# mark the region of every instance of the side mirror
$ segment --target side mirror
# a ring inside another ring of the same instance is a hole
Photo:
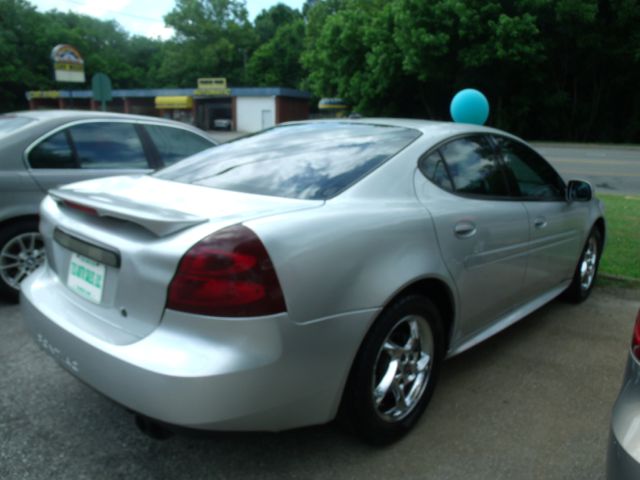
[[[574,180],[570,180],[567,187],[566,192],[566,200],[569,202],[576,201],[587,202],[591,200],[593,196],[592,186],[587,181]]]

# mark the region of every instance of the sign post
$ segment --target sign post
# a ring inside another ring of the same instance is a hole
[[[80,83],[85,83],[84,61],[76,48],[67,44],[59,44],[52,49],[51,56],[54,68],[54,79],[59,82]],[[73,98],[72,90],[69,89],[71,105],[73,105]]]
[[[112,86],[110,78],[106,74],[102,73],[95,73],[92,78],[92,90],[93,100],[101,102],[101,110],[106,112],[106,106],[105,102],[112,100]]]
[[[81,83],[85,83],[84,61],[76,48],[70,45],[64,44],[59,44],[51,51],[51,56],[54,66],[55,80],[59,82]]]

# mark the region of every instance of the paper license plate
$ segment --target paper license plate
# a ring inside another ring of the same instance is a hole
[[[102,299],[106,269],[104,265],[91,259],[82,256],[72,252],[67,281],[67,286],[73,291],[90,301],[96,303],[100,303]]]

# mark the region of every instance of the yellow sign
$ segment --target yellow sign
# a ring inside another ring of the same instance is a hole
[[[198,78],[198,88],[194,91],[194,95],[223,95],[228,96],[231,92],[227,85],[226,78]]]
[[[187,96],[159,96],[155,98],[155,109],[193,109],[193,101],[191,97]]]
[[[84,61],[76,48],[70,45],[64,44],[59,44],[52,50],[51,55],[54,64],[55,80],[61,82],[85,83]]]
[[[51,90],[45,91],[42,90],[38,91],[27,91],[27,99],[56,99],[60,98],[60,91]]]

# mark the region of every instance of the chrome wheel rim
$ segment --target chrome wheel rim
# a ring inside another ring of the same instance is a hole
[[[388,422],[397,422],[408,416],[415,408],[421,399],[429,381],[433,361],[434,349],[434,341],[430,326],[424,317],[411,315],[403,318],[392,328],[379,349],[373,371],[372,394],[375,409],[380,418]]]
[[[42,239],[39,233],[35,232],[28,232],[16,236],[12,238],[5,244],[0,252],[0,277],[6,284],[19,291],[20,282],[43,263],[45,254]]]
[[[582,261],[580,265],[580,281],[582,290],[588,290],[592,285],[595,275],[597,262],[598,248],[596,239],[592,236],[588,241],[587,247],[584,253]]]

